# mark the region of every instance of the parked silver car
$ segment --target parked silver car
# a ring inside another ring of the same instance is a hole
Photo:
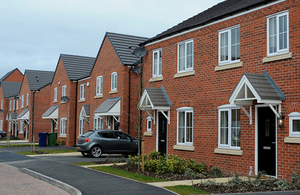
[[[136,154],[138,150],[138,140],[131,136],[123,132],[116,130],[92,130],[79,137],[79,139],[76,145],[76,150],[80,152],[84,156],[88,156],[99,157],[103,154]]]

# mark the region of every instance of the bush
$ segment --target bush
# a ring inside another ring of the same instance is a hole
[[[221,177],[223,177],[224,176],[222,171],[221,168],[217,167],[213,167],[213,169],[212,169],[210,174],[211,176],[216,178]]]
[[[200,173],[206,170],[206,164],[202,162],[201,164],[197,163],[195,160],[191,159],[190,159],[187,164],[186,168],[188,168],[192,170],[193,170],[194,173]]]
[[[159,159],[160,153],[159,152],[154,150],[155,151],[150,152],[149,155],[149,159]]]
[[[166,165],[168,166],[168,172],[174,173],[177,174],[183,174],[185,172],[185,168],[186,160],[184,159],[179,158],[177,155],[169,155],[166,161]]]
[[[60,146],[60,145],[64,145],[65,140],[56,140],[56,144]]]

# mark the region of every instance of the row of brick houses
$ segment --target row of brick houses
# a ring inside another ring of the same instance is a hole
[[[162,153],[175,154],[188,159],[192,158],[199,162],[203,161],[208,165],[217,166],[228,173],[248,174],[251,169],[254,175],[263,170],[268,175],[280,178],[290,178],[293,171],[300,175],[300,96],[299,89],[300,77],[299,68],[300,54],[299,19],[300,15],[299,0],[226,0],[208,9],[149,39],[141,37],[112,33],[106,33],[96,58],[70,55],[61,55],[52,78],[43,85],[35,88],[28,87],[25,77],[29,78],[29,71],[25,71],[22,83],[19,79],[13,80],[16,89],[22,84],[20,93],[4,94],[5,85],[13,82],[4,79],[0,84],[3,92],[0,96],[4,106],[0,115],[0,120],[7,123],[3,128],[13,131],[16,136],[26,138],[31,133],[22,129],[32,129],[35,134],[42,131],[58,133],[59,139],[65,140],[67,145],[73,146],[79,136],[90,129],[118,129],[137,137],[138,133],[139,109],[142,115],[141,127],[146,153],[156,150]],[[132,52],[136,46],[144,47],[149,53],[141,59],[143,64]],[[29,102],[21,108],[19,103],[25,99]],[[30,77],[35,83],[39,78],[36,71],[36,77]],[[140,82],[143,88],[140,92]]]

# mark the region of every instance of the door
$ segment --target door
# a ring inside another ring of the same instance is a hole
[[[258,171],[264,171],[267,175],[276,176],[276,121],[276,117],[273,111],[268,107],[258,107]]]
[[[160,112],[159,111],[158,118],[158,152],[160,152],[162,154],[166,154],[167,148],[167,120],[165,116]],[[166,111],[165,114],[167,115]]]
[[[101,137],[97,138],[98,145],[99,143],[105,153],[111,153],[116,151],[117,149],[117,141],[118,141],[116,136],[113,131],[109,130],[110,131],[104,131],[98,134]]]

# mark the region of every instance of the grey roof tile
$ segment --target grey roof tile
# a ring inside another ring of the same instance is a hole
[[[181,32],[201,26],[225,17],[250,9],[254,7],[262,5],[277,0],[226,0],[190,18],[155,36],[150,39],[149,39],[143,43],[144,45],[151,42],[170,36],[175,34]]]
[[[85,104],[81,106],[84,108],[84,109],[87,116],[90,116],[90,104]]]
[[[95,113],[106,113],[122,98],[120,97],[117,97],[113,98],[109,98],[102,103],[94,112]]]
[[[16,120],[17,118],[17,113],[15,112],[11,112],[13,113],[9,113],[9,120]]]
[[[27,75],[28,82],[31,90],[33,91],[38,90],[46,86],[51,83],[52,79],[53,79],[54,71],[49,71],[31,70],[25,70],[25,74]]]
[[[115,33],[107,32],[106,34],[111,42],[117,53],[123,65],[131,65],[135,63],[135,62],[139,60],[140,59],[133,54],[132,53],[135,48],[139,46],[139,44],[149,39],[149,38],[142,37],[129,35]]]
[[[48,117],[60,106],[56,105],[53,105],[55,106],[51,106],[42,116],[43,117]]]
[[[19,95],[20,89],[22,83],[20,82],[13,82],[4,81],[0,82],[2,83],[3,96],[6,98],[14,97]]]
[[[29,110],[28,108],[24,109],[17,117],[18,118],[20,118],[24,116]]]
[[[164,106],[168,107],[172,106],[171,102],[164,89],[163,86],[160,88],[146,88],[145,90],[147,93],[154,107],[155,106]]]
[[[75,55],[61,54],[60,56],[62,60],[69,78],[70,80],[74,80],[76,81],[90,76],[90,74],[95,62],[95,58],[93,57],[79,56]]]

